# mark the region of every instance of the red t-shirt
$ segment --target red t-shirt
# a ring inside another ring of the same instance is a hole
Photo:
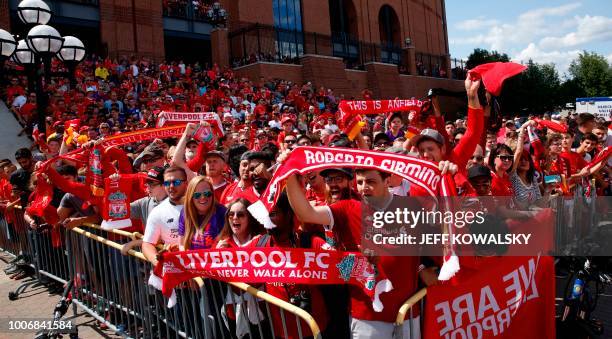
[[[504,176],[500,178],[495,172],[491,172],[492,175],[491,190],[493,196],[513,196],[513,193],[511,189],[511,183],[508,174],[504,174]]]
[[[246,187],[243,189],[238,186],[239,181],[236,181],[231,184],[227,185],[219,201],[221,204],[226,205],[238,199],[243,198],[247,200],[251,203],[258,201],[258,196],[255,194],[252,186]]]
[[[565,159],[567,163],[569,163],[570,174],[574,174],[579,172],[580,170],[588,165],[587,161],[579,154],[575,152],[571,151],[567,152],[562,152],[560,155],[561,158]]]
[[[31,102],[27,102],[21,107],[20,112],[20,114],[24,117],[28,117],[32,115],[32,112],[35,108],[36,110],[36,104],[30,103]]]
[[[351,316],[359,320],[382,321],[391,323],[395,321],[400,307],[408,298],[416,292],[417,284],[417,268],[419,264],[419,257],[413,256],[408,257],[394,256],[379,256],[378,269],[384,272],[393,285],[393,290],[380,294],[380,300],[385,308],[380,312],[375,312],[372,307],[372,300],[361,288],[350,285],[351,311]],[[356,200],[342,200],[329,206],[333,217],[332,230],[338,241],[338,250],[357,251],[361,242],[362,222],[362,203]]]
[[[321,330],[325,329],[327,325],[328,319],[324,298],[318,286],[314,285],[301,285],[272,282],[264,284],[267,293],[285,301],[290,302],[289,293],[293,294],[298,292],[301,289],[306,289],[310,293],[311,307],[310,313],[315,319]],[[275,334],[279,337],[291,339],[300,337],[297,327],[295,317],[284,311],[285,325],[283,323],[280,309],[276,306],[269,304],[271,318]],[[302,336],[307,337],[312,336],[310,329],[304,321],[299,320],[301,329]],[[311,248],[323,248],[325,241],[314,236],[311,244]],[[270,239],[264,247],[276,247],[287,248],[292,246],[288,243],[282,244],[278,243],[272,244]],[[257,240],[250,243],[247,247],[257,247]],[[287,335],[285,335],[284,327],[287,329]]]

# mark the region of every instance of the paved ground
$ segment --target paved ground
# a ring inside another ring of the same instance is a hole
[[[22,128],[12,114],[7,108],[3,101],[0,101],[0,159],[9,158],[15,162],[14,155],[16,149],[23,147],[29,147],[32,142],[25,136],[18,137],[17,135]]]
[[[0,324],[0,328],[4,328],[4,324],[8,323],[8,319],[28,318],[50,319],[54,308],[60,297],[58,294],[50,295],[45,287],[40,287],[28,288],[25,293],[21,294],[18,300],[12,301],[8,300],[8,293],[15,290],[23,280],[17,281],[10,279],[2,270],[7,266],[7,262],[12,258],[5,253],[0,253]],[[91,317],[77,308],[77,317],[73,319],[78,329],[79,338],[121,338],[110,331],[101,331],[97,325],[95,320]],[[0,331],[0,339],[30,339],[34,337],[34,332],[26,333],[4,332]],[[72,315],[72,308],[67,314],[68,317]]]

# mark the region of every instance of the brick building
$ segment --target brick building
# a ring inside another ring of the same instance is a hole
[[[199,60],[233,67],[239,75],[256,79],[261,76],[286,78],[298,82],[309,81],[334,88],[338,94],[357,97],[364,88],[370,88],[376,97],[385,98],[423,96],[428,88],[439,87],[460,91],[463,70],[449,55],[445,7],[445,0],[221,0],[220,5],[228,12],[229,18],[224,28],[214,28],[207,15],[212,3],[207,0],[46,0],[54,14],[51,24],[64,35],[74,35],[81,38],[90,52],[115,57],[136,55],[149,57],[156,60],[181,58],[187,61]],[[15,11],[20,0],[0,0],[0,27],[9,28],[11,32],[23,31]]]

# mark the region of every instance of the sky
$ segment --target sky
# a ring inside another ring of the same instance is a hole
[[[526,62],[530,59],[538,63],[554,63],[558,72],[562,77],[566,74],[570,63],[581,51],[585,50],[603,55],[612,63],[612,0],[559,1],[555,0],[540,1],[516,0],[446,0],[446,10],[450,53],[452,58],[461,58],[465,60],[475,48],[483,48],[508,54],[512,61]]]

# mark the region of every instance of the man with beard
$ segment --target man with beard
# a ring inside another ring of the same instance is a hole
[[[249,176],[253,185],[251,189],[253,194],[258,198],[266,189],[268,184],[272,177],[272,173],[269,171],[272,161],[272,156],[265,152],[248,152],[248,155],[244,157],[248,162],[248,170]]]
[[[249,164],[250,164],[249,157],[251,152],[246,152],[241,155],[238,171],[238,179],[226,187],[220,199],[220,203],[226,206],[232,202],[242,197],[252,203],[258,200],[258,196],[254,193],[252,180],[251,179]]]
[[[159,241],[166,245],[178,245],[179,241],[178,228],[179,215],[183,208],[184,204],[183,198],[185,194],[187,185],[187,175],[183,168],[172,166],[165,170],[163,176],[163,185],[167,193],[168,197],[152,210],[147,221],[142,246],[142,251],[145,257],[151,262],[153,266],[157,266],[157,251],[156,246]]]

